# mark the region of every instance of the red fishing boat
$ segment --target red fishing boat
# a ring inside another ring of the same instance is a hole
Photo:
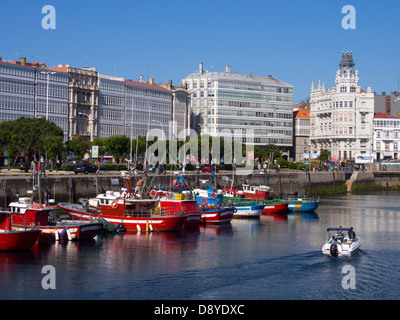
[[[264,200],[269,198],[270,194],[270,187],[261,185],[259,186],[255,186],[244,184],[243,185],[243,192],[244,198],[248,199],[259,200]]]
[[[71,217],[82,220],[87,220],[96,219],[94,220],[104,219],[116,227],[120,226],[128,231],[175,231],[182,230],[184,224],[188,217],[185,208],[181,206],[171,207],[159,207],[159,199],[135,199],[127,198],[123,195],[117,192],[114,195],[107,191],[106,194],[101,194],[96,197],[89,200],[81,205],[66,203],[58,203],[58,207],[66,211]]]
[[[32,248],[39,238],[41,230],[37,229],[16,231],[12,230],[11,217],[13,215],[12,212],[0,212],[0,250],[4,251],[23,250],[28,250]]]
[[[152,190],[149,195],[154,198],[158,197],[160,200],[160,207],[167,208],[184,207],[188,216],[184,226],[184,229],[188,231],[191,230],[197,230],[199,227],[201,216],[200,208],[192,192],[188,191],[189,185],[185,183],[183,175],[179,175],[177,178],[172,181],[172,185],[171,190]]]
[[[269,200],[262,202],[266,205],[265,206],[262,213],[264,214],[271,213],[284,213],[288,212],[288,207],[289,203],[284,201],[276,200]]]
[[[54,241],[63,241],[82,240],[93,239],[102,229],[103,225],[99,222],[93,222],[83,223],[79,221],[69,220],[61,220],[57,219],[56,206],[50,206],[45,204],[35,203],[31,203],[31,199],[27,197],[21,197],[18,201],[12,202],[9,205],[13,214],[12,220],[13,229],[21,231],[22,230],[39,229],[42,231],[39,239],[39,243],[48,243]]]
[[[170,194],[164,197],[162,195],[160,198],[160,207],[165,208],[170,208],[181,207],[185,208],[187,216],[187,220],[185,221],[184,228],[185,230],[189,230],[198,229],[200,224],[201,214],[200,209],[196,200],[192,198],[188,195],[182,194]]]

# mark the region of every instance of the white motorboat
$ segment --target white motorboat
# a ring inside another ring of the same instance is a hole
[[[322,253],[327,255],[336,256],[350,256],[356,252],[359,248],[361,244],[361,239],[357,236],[355,234],[352,228],[328,228],[326,241],[322,248]]]

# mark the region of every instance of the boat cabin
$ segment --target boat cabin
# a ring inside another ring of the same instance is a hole
[[[12,214],[12,224],[14,225],[33,226],[31,225],[40,226],[45,226],[49,225],[49,215],[55,211],[55,208],[44,204],[36,203],[32,203],[30,197],[22,197],[17,201],[9,203],[10,210]]]

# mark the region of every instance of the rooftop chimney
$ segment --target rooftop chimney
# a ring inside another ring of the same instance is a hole
[[[199,73],[202,74],[203,74],[203,62],[200,62],[199,67]]]
[[[154,78],[149,78],[149,84],[154,84]]]
[[[19,57],[19,61],[21,65],[25,65],[26,63],[26,58],[25,57],[21,57],[20,59]]]
[[[226,72],[228,73],[232,73],[232,67],[230,65],[226,65]]]

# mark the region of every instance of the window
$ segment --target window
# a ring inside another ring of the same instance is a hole
[[[340,88],[340,92],[343,93],[347,92],[347,87],[343,86],[341,87]]]

